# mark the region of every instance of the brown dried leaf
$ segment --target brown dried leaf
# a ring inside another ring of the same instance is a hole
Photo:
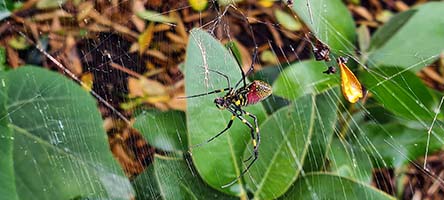
[[[354,12],[365,19],[365,20],[369,21],[373,21],[374,19],[372,15],[367,9],[367,8],[360,6],[350,6],[350,7],[352,10]]]
[[[168,60],[168,58],[165,54],[160,51],[152,49],[150,49],[146,51],[147,54],[159,59],[159,60],[166,61]]]
[[[23,61],[19,58],[18,52],[16,51],[8,45],[6,47],[7,55],[7,59],[9,66],[13,67],[11,68],[16,68],[21,65],[22,65]]]
[[[138,97],[148,97],[163,96],[167,95],[167,88],[162,84],[157,81],[148,79],[143,77],[139,78],[140,79],[130,77],[129,79],[128,77],[128,83],[129,95],[131,98]]]
[[[145,29],[146,24],[144,20],[142,19],[141,19],[135,15],[132,15],[131,18],[131,20],[135,26],[138,31],[141,32]],[[132,13],[136,13],[141,12],[145,10],[144,3],[140,0],[134,0],[132,6]]]
[[[176,93],[175,94],[171,99],[171,100],[167,102],[167,105],[172,109],[184,111],[186,111],[186,100],[182,99],[179,99],[179,97],[184,97],[185,95],[184,91]]]
[[[150,22],[150,23],[147,28],[138,38],[139,49],[139,53],[141,54],[150,46],[154,33],[154,22]]]

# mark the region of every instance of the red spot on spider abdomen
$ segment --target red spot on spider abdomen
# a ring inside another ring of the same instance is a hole
[[[247,85],[248,92],[246,95],[247,100],[247,104],[255,104],[263,100],[269,96],[272,92],[271,87],[270,85],[266,83],[261,81],[256,80],[251,83]]]

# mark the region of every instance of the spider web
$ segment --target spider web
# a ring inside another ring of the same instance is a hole
[[[383,141],[386,146],[394,150],[411,164],[438,182],[442,186],[444,182],[438,175],[431,173],[428,167],[428,157],[430,146],[430,141],[434,140],[443,145],[443,140],[434,130],[443,128],[438,118],[444,99],[441,95],[435,110],[428,110],[434,114],[432,122],[424,120],[412,110],[410,114],[416,119],[417,124],[409,124],[428,131],[419,133],[427,135],[423,163],[413,160],[402,148],[403,144],[392,137],[390,131],[385,128],[365,105],[360,102],[351,107],[343,101],[340,92],[328,96],[329,101],[339,103],[338,121],[343,125],[334,127],[335,137],[346,153],[347,159],[353,163],[352,173],[363,179],[368,179],[368,174],[360,170],[360,165],[372,164],[372,168],[380,169],[392,167],[381,154],[386,149],[378,149],[379,144],[375,144],[367,134],[362,124],[365,123],[372,124],[385,135],[389,135]],[[232,4],[224,8],[216,8],[217,2],[211,1],[207,9],[217,12],[216,18],[205,22],[201,17],[196,27],[206,30],[213,36],[223,43],[234,40],[243,41],[248,44],[248,48],[251,56],[252,48],[257,47],[270,50],[273,54],[281,59],[273,68],[277,68],[280,73],[293,62],[297,62],[310,57],[310,47],[308,43],[304,50],[299,50],[297,44],[291,43],[286,43],[281,46],[277,45],[272,35],[263,33],[263,26],[278,32],[285,31],[285,27],[277,23],[262,20],[252,14],[253,9],[243,6]],[[94,85],[91,93],[105,107],[110,110],[108,114],[116,116],[127,123],[131,122],[129,117],[118,108],[118,102],[124,102],[128,100],[113,94],[126,93],[128,89],[125,84],[128,74],[110,66],[109,63],[117,63],[121,66],[129,68],[140,74],[144,72],[143,61],[133,54],[128,53],[129,46],[124,38],[116,37],[117,31],[111,29],[111,34],[100,35],[95,39],[85,39],[81,60],[86,63],[88,71],[94,72],[94,77],[108,84]],[[438,55],[428,58],[392,75],[385,74],[360,62],[361,58],[354,55],[360,55],[362,52],[355,48],[347,49],[331,49],[347,56],[372,76],[384,79],[373,87],[380,86],[388,82],[412,92],[408,86],[392,80],[398,78],[407,82],[409,81],[403,77],[403,73],[415,67],[423,65],[424,61],[437,59]],[[355,46],[346,39],[333,25],[329,25],[327,19],[321,18],[324,16],[313,14],[311,1],[306,0],[306,9],[309,14],[309,23],[313,24],[316,18],[328,24],[328,30],[334,32],[343,46]],[[83,81],[66,66],[47,52],[40,44],[36,44],[37,49],[52,63],[61,71],[82,85],[88,85]],[[209,92],[217,88],[212,83],[219,78],[208,70],[209,65],[203,64],[204,79],[197,84],[204,84]],[[232,33],[232,29],[239,28],[231,23],[233,18],[241,21],[248,31],[244,38]],[[163,15],[175,12],[180,12],[191,9],[186,3],[181,6],[175,7],[166,12],[159,12]],[[406,124],[410,122],[388,112],[388,117],[397,119]],[[261,64],[256,60],[256,72],[262,69],[272,68]],[[303,178],[306,174],[302,163],[296,163]],[[425,107],[417,97],[412,93],[409,98],[418,102],[421,107]],[[201,48],[202,60],[207,60],[206,56],[208,49]],[[192,163],[188,162],[188,166],[193,175],[197,176]],[[273,101],[265,101],[264,106],[271,109]],[[312,30],[315,35],[327,34],[316,30]],[[387,54],[387,56],[416,56],[415,54],[409,55],[399,55]],[[291,154],[295,161],[299,160],[293,150]],[[31,40],[29,35],[19,31],[26,39]],[[115,3],[116,8],[129,1]],[[90,60],[90,56],[103,58],[100,60]],[[173,28],[177,25],[170,23],[163,24]],[[316,199],[318,195],[314,191],[311,198]],[[383,162],[373,162],[375,156]],[[346,134],[346,139],[336,136]],[[316,113],[317,117],[322,118],[322,113]],[[279,97],[272,96],[275,101],[279,101]],[[329,133],[321,132],[326,138]],[[298,121],[294,121],[294,126],[298,125]],[[105,87],[113,87],[112,91]],[[253,183],[259,187],[261,183]],[[247,172],[246,178],[251,178]],[[374,88],[366,88],[370,91]],[[306,185],[310,185],[307,179]],[[337,159],[332,157],[333,162]],[[245,72],[247,67],[243,66]],[[379,180],[375,179],[377,185]],[[60,4],[61,9],[65,8]],[[154,190],[152,187],[147,190]],[[160,40],[163,38],[154,38]]]

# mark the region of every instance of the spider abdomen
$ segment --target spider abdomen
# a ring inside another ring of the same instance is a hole
[[[246,89],[247,91],[245,95],[246,99],[246,105],[256,104],[257,103],[263,100],[273,93],[270,85],[269,84],[262,81],[256,80],[246,86]]]

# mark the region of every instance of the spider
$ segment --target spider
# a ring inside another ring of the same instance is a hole
[[[183,98],[190,98],[199,97],[211,94],[220,93],[227,91],[227,92],[224,96],[215,98],[214,101],[216,107],[222,110],[228,110],[232,115],[226,127],[220,132],[202,143],[193,146],[190,148],[198,147],[212,141],[224,133],[231,128],[233,121],[237,118],[249,128],[251,134],[253,149],[252,155],[243,162],[247,162],[253,158],[253,159],[242,172],[238,177],[228,184],[222,186],[222,188],[227,187],[235,183],[237,179],[238,179],[244,175],[258,158],[258,150],[260,142],[260,132],[257,117],[254,115],[244,110],[243,107],[257,103],[265,99],[272,93],[271,86],[263,81],[255,80],[247,84],[246,76],[254,70],[254,63],[257,58],[257,47],[254,49],[252,62],[247,73],[243,72],[240,62],[233,52],[232,46],[229,46],[229,51],[234,57],[241,72],[242,78],[236,83],[234,87],[231,87],[228,76],[218,71],[210,69],[208,70],[224,77],[227,81],[228,86],[225,88],[205,93],[188,96]],[[251,117],[254,122],[254,126],[244,118],[245,115]]]

